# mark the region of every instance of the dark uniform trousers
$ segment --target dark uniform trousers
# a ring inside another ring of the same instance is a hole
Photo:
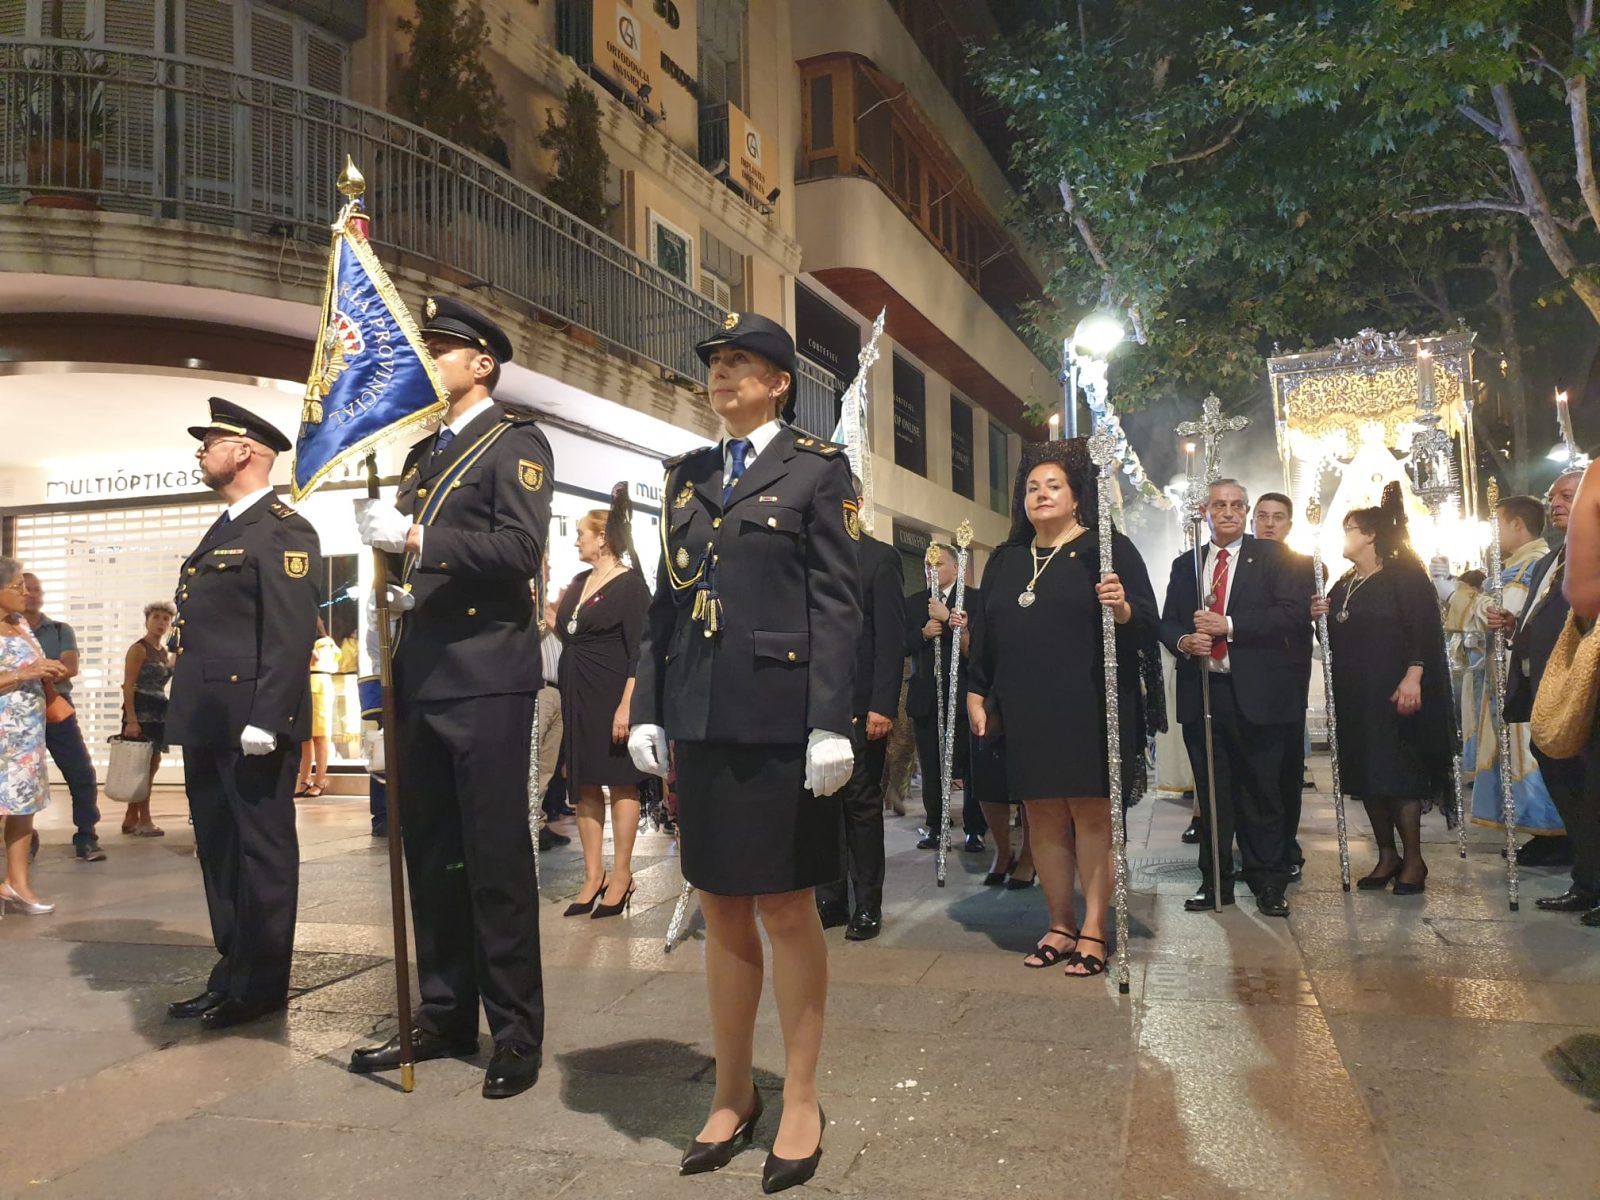
[[[293,792],[301,745],[281,738],[277,749],[267,755],[247,756],[235,748],[185,748],[183,755],[187,791],[215,946],[220,956],[206,989],[249,1003],[282,1001],[288,989],[298,896],[298,846]]]
[[[865,715],[854,719],[851,736],[854,762],[851,778],[839,794],[844,817],[841,826],[841,840],[848,874],[836,882],[816,888],[817,904],[848,904],[848,893],[853,890],[855,910],[876,915],[881,912],[884,877],[886,871],[882,796],[884,769],[889,738],[867,739]]]
[[[175,598],[178,611],[173,634],[177,654],[166,726],[167,738],[183,747],[186,786],[215,944],[220,956],[207,989],[250,1004],[283,1002],[288,988],[297,904],[299,860],[293,794],[301,743],[310,731],[309,655],[315,637],[322,563],[317,535],[306,520],[269,494],[227,522],[218,521],[184,562]],[[247,725],[276,735],[276,749],[265,755],[245,756],[239,738]]]
[[[1221,851],[1222,895],[1232,895],[1232,848],[1237,837],[1243,864],[1243,877],[1257,893],[1265,886],[1282,886],[1286,880],[1287,824],[1283,812],[1283,756],[1289,725],[1255,725],[1240,714],[1230,674],[1211,673],[1212,728],[1217,792],[1217,840]],[[1203,887],[1213,886],[1209,831],[1210,811],[1203,720],[1183,723],[1184,740],[1194,774],[1203,834],[1199,854]]]
[[[416,1016],[419,1026],[452,1039],[476,1035],[479,995],[496,1041],[542,1045],[545,1019],[540,961],[539,917],[528,820],[529,734],[537,707],[535,694],[515,693],[435,701],[408,701],[398,711],[406,861],[409,874],[422,1004]]]
[[[1586,769],[1586,762],[1593,762],[1593,746],[1589,760],[1582,756],[1553,760],[1535,747],[1533,753],[1552,800],[1560,815],[1574,856],[1572,872],[1573,889],[1600,896],[1600,807],[1594,797],[1600,789],[1592,790],[1586,796]]]
[[[913,722],[922,781],[922,791],[927,829],[937,834],[942,816],[942,749],[939,743],[937,717],[931,717]],[[952,782],[961,781],[964,788],[960,818],[964,833],[980,837],[988,830],[972,784],[970,768],[970,731],[965,708],[965,692],[958,696],[958,718],[955,726],[951,776]],[[952,796],[952,825],[957,820]]]
[[[411,448],[395,503],[425,527],[421,555],[400,564],[415,604],[404,616],[394,654],[398,752],[397,805],[409,877],[421,999],[417,1025],[454,1040],[476,1036],[480,1000],[496,1043],[540,1047],[544,1037],[544,1011],[534,850],[529,829],[530,743],[543,671],[536,611],[527,582],[541,576],[554,464],[547,439],[531,419],[491,403],[439,452],[437,434]]]

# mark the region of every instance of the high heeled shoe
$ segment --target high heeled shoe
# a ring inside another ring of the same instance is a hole
[[[0,884],[0,908],[9,907],[25,915],[47,915],[55,911],[55,904],[31,902],[24,899],[8,884]]]
[[[1008,866],[1000,871],[992,871],[986,874],[983,880],[984,886],[1000,886],[1006,882],[1011,872],[1015,870],[1019,860],[1017,856],[1012,856]]]
[[[822,1140],[826,1125],[826,1115],[818,1104],[820,1127],[817,1147],[811,1155],[802,1159],[785,1159],[769,1152],[763,1167],[762,1188],[764,1193],[770,1195],[808,1182],[815,1174],[823,1152]]]
[[[592,919],[597,919],[616,916],[631,908],[631,900],[635,890],[635,885],[631,880],[622,900],[613,905],[597,903],[590,915]]]
[[[754,1109],[738,1126],[730,1138],[719,1142],[703,1142],[695,1139],[680,1160],[680,1175],[690,1175],[713,1172],[725,1167],[740,1151],[751,1144],[756,1125],[765,1110],[759,1090],[753,1088],[755,1095]]]
[[[1379,875],[1376,869],[1368,875],[1356,880],[1355,885],[1358,890],[1384,890],[1398,875],[1402,865],[1398,863],[1388,874]]]
[[[603,895],[607,885],[607,880],[603,877],[598,889],[588,901],[575,901],[570,904],[563,913],[563,917],[574,917],[590,913]]]
[[[1424,863],[1422,877],[1415,882],[1409,883],[1399,880],[1397,871],[1392,890],[1392,894],[1399,896],[1416,895],[1425,893],[1428,870]]]

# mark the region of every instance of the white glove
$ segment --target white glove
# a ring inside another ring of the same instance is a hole
[[[853,771],[854,759],[852,744],[849,738],[839,734],[822,730],[812,730],[808,738],[805,774],[805,787],[818,797],[827,796],[836,792],[847,783]]]
[[[1436,576],[1432,581],[1439,599],[1441,603],[1450,603],[1460,585],[1456,579],[1449,577],[1440,578]]]
[[[668,774],[668,754],[666,734],[663,727],[651,724],[635,725],[628,738],[627,747],[634,766],[642,772],[665,779]]]
[[[362,740],[368,772],[372,774],[381,775],[385,773],[384,739],[383,730],[374,726],[363,729]]]
[[[247,756],[257,756],[269,754],[277,748],[277,735],[252,725],[248,725],[243,728],[240,738],[241,751]]]
[[[405,549],[405,543],[413,521],[386,501],[363,498],[353,502],[359,536],[363,544],[385,551],[399,553]]]
[[[382,658],[379,636],[379,620],[375,589],[368,593],[365,608],[364,634],[363,639],[367,662],[370,666],[372,673],[377,673]],[[415,606],[415,596],[392,582],[387,588],[387,596],[390,614],[390,640],[392,646],[398,626],[398,615],[409,611]]]
[[[1451,574],[1449,557],[1442,555],[1438,555],[1430,558],[1429,567],[1430,575],[1437,580],[1448,579]]]

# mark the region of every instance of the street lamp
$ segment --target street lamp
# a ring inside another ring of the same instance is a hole
[[[1121,322],[1113,313],[1103,310],[1097,310],[1084,317],[1075,329],[1072,342],[1074,354],[1104,360],[1126,338],[1126,332]]]
[[[1077,437],[1077,396],[1080,386],[1089,394],[1091,409],[1104,402],[1108,355],[1126,338],[1126,331],[1117,316],[1107,310],[1097,310],[1082,318],[1065,347],[1067,362],[1068,387],[1063,402],[1065,437]]]

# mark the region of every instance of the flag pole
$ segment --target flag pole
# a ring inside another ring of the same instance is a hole
[[[406,916],[397,722],[391,667],[392,640],[388,596],[390,577],[387,555],[373,548],[374,590],[377,611],[382,727],[384,753],[388,854],[398,1030],[401,1055],[400,1070],[401,1090],[410,1094],[414,1089],[414,1050],[412,1037],[411,984]],[[348,202],[340,221],[359,237],[368,239],[371,219],[356,206],[365,189],[365,181],[349,157],[336,185]],[[366,455],[367,498],[380,499],[379,473],[375,451]]]

